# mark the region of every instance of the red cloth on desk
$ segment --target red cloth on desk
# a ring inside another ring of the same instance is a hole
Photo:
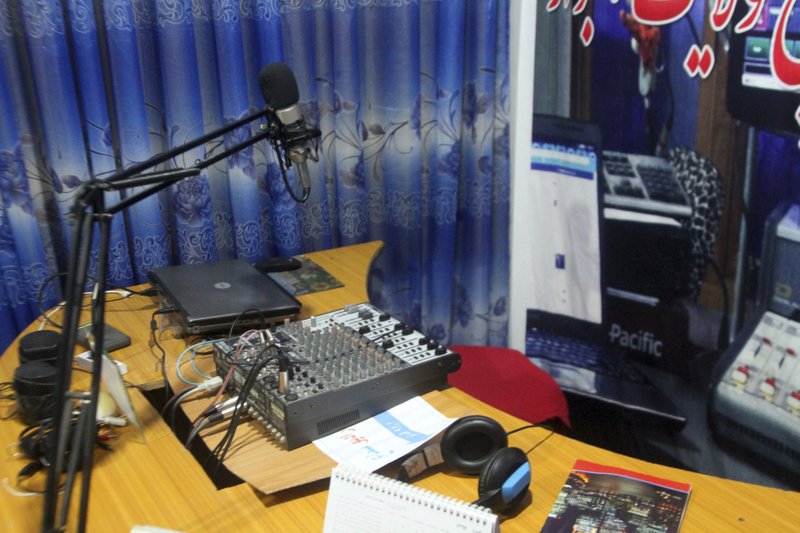
[[[548,374],[536,366],[519,351],[505,348],[456,345],[449,348],[461,355],[462,360],[461,369],[448,375],[448,382],[453,386],[490,405],[531,423],[537,423],[556,418],[560,419],[565,425],[569,426],[569,417],[566,399],[555,380]]]

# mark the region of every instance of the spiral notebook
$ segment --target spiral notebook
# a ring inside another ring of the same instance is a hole
[[[333,469],[330,484],[323,533],[381,532],[394,533],[462,531],[470,533],[499,532],[498,517],[485,508],[379,475],[340,465]]]

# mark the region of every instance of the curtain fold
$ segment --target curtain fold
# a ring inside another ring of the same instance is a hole
[[[370,280],[371,300],[441,342],[505,344],[508,258],[508,0],[333,1],[218,0],[9,0],[0,14],[0,110],[5,118],[0,125],[0,266],[2,270],[0,315],[11,317],[0,341],[5,345],[45,307],[55,304],[60,296],[59,273],[66,269],[71,231],[69,212],[80,187],[264,108],[258,85],[259,68],[273,61],[287,62],[297,78],[304,118],[322,130],[320,162],[308,162],[314,186],[307,204],[296,204],[287,192],[272,148],[262,141],[136,204],[114,219],[108,277],[112,286],[145,282],[148,270],[165,265],[241,257],[251,261],[379,239],[386,244]],[[163,168],[189,166],[255,134],[249,125],[179,156]],[[290,183],[296,183],[295,169],[289,170]]]

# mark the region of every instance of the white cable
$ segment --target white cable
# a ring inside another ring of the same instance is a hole
[[[20,497],[24,497],[43,496],[43,493],[21,491],[12,486],[6,476],[2,481],[3,487],[6,491],[12,495]]]
[[[204,391],[215,390],[221,386],[222,382],[222,378],[219,376],[214,376],[197,386],[197,391]]]
[[[191,385],[199,385],[201,382],[192,381],[185,377],[184,376],[181,369],[182,362],[185,355],[191,351],[193,351],[200,347],[217,342],[213,340],[208,341],[202,341],[192,345],[186,348],[179,356],[176,361],[175,368],[176,374],[179,379],[185,383]]]
[[[50,322],[50,318],[65,307],[67,301],[62,301],[54,307],[43,316],[40,324],[38,330],[43,330],[47,323]],[[106,294],[116,294],[122,297],[123,299],[132,296],[134,293],[124,289],[112,289],[106,291]],[[92,295],[92,292],[87,291],[82,294],[82,296]]]

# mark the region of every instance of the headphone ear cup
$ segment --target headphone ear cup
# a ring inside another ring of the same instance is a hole
[[[442,437],[441,446],[441,452],[445,464],[458,471],[465,474],[475,475],[479,473],[488,459],[497,451],[507,447],[508,441],[506,433],[500,424],[494,420],[485,416],[475,415],[461,418],[449,426]]]
[[[487,460],[481,472],[478,485],[479,498],[476,503],[489,507],[496,513],[507,513],[515,508],[527,494],[530,482],[530,466],[526,455],[521,449],[512,447],[499,450]]]

